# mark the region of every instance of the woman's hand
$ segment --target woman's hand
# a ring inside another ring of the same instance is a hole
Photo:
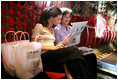
[[[56,46],[42,46],[42,51],[55,50],[60,49],[60,47]]]
[[[68,34],[64,39],[62,42],[63,45],[65,45],[69,42],[72,37],[71,34]]]
[[[60,45],[55,45],[60,48],[64,48],[66,47],[62,44],[58,44]]]

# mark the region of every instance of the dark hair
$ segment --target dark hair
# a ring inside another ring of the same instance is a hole
[[[48,24],[48,19],[52,16],[53,17],[57,17],[57,16],[62,14],[61,10],[58,8],[54,6],[49,8],[48,8],[44,10],[41,14],[39,21],[39,24],[40,22],[43,26],[47,27],[49,23]]]
[[[63,15],[70,14],[70,17],[72,17],[72,12],[70,12],[67,10],[62,13]]]

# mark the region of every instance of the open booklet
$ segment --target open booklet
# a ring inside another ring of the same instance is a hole
[[[80,43],[80,39],[81,33],[84,29],[86,26],[88,21],[83,21],[85,22],[77,22],[71,23],[72,27],[71,31],[70,32],[70,33],[72,37],[69,42],[69,43],[66,44],[66,46],[71,46],[76,45]]]

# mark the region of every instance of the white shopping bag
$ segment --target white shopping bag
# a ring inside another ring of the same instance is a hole
[[[5,71],[12,76],[15,76],[16,75],[15,70],[15,60],[14,53],[15,55],[14,51],[14,47],[19,46],[17,45],[21,45],[25,43],[25,44],[29,43],[29,40],[16,41],[12,42],[8,42],[6,41],[6,37],[7,33],[11,32],[15,34],[13,35],[16,35],[14,31],[10,31],[6,33],[5,38],[6,43],[2,43],[1,48],[3,60],[3,63]]]
[[[25,43],[25,44],[29,42],[29,40],[22,40],[24,41],[19,41],[13,42],[3,43],[1,46],[2,54],[3,60],[3,64],[6,72],[11,75],[14,76],[15,76],[15,68],[14,65],[15,67],[14,60],[14,53],[15,55],[14,51],[14,47],[16,47],[17,46]]]
[[[41,57],[41,43],[35,42],[31,42],[29,43],[24,45],[20,45],[14,48],[15,54],[15,63],[16,73],[17,77],[22,78],[32,78],[40,72],[44,71],[43,70],[42,62]]]

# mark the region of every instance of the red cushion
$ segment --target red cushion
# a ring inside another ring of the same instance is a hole
[[[3,63],[3,59],[1,59],[1,63]]]
[[[59,79],[64,77],[65,75],[65,73],[61,73],[51,72],[45,71],[46,75],[47,74],[49,78],[54,79]]]
[[[89,17],[89,19],[87,25],[94,27],[95,25],[95,16],[93,17]]]

